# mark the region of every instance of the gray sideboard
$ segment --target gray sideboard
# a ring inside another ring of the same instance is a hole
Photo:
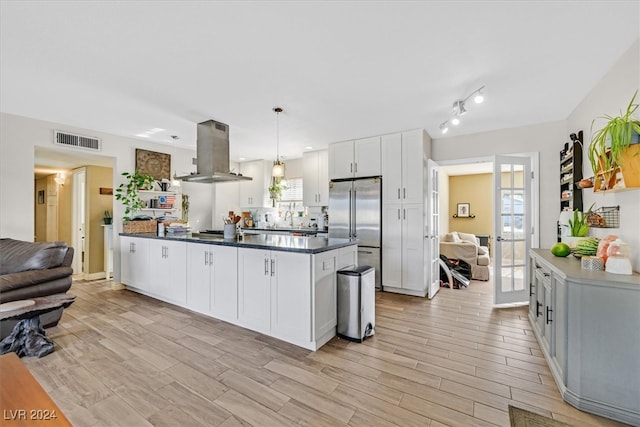
[[[531,249],[529,320],[564,400],[581,410],[634,425],[640,425],[640,275],[625,276],[598,271],[582,270],[580,261],[572,257],[562,258],[555,257],[546,249]]]

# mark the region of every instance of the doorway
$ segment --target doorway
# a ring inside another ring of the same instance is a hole
[[[526,191],[529,198],[527,203],[505,203],[502,196],[508,193],[516,202],[521,200],[520,195],[524,195],[526,186],[515,188],[513,184],[522,182],[511,179],[508,186],[497,186],[495,176],[505,176],[499,156],[440,161],[441,175],[439,187],[441,210],[440,230],[442,234],[454,231],[462,231],[482,236],[489,245],[492,262],[491,271],[495,285],[494,304],[528,302],[528,284],[525,277],[519,273],[527,271],[528,259],[526,255],[528,247],[539,247],[538,225],[539,221],[538,194],[539,185],[538,176],[538,153],[522,153],[510,155],[513,162],[523,166],[509,166],[509,171],[524,178],[528,176]],[[482,190],[476,190],[484,200],[476,205],[465,200],[455,198],[471,196],[456,196],[454,188],[449,186],[450,176],[465,178],[475,183],[487,181]],[[513,240],[514,234],[508,233],[503,237],[503,226],[520,229],[517,242]],[[469,215],[456,219],[458,204],[469,210]],[[525,249],[519,252],[514,251],[524,245]],[[513,256],[516,252],[520,254],[517,258]],[[501,168],[497,171],[493,171],[497,167]],[[504,278],[504,286],[500,281]]]

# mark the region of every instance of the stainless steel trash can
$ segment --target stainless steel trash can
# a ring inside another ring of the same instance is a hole
[[[337,272],[337,307],[338,317],[337,334],[341,337],[351,341],[360,342],[374,334],[375,330],[375,270],[372,266],[363,265],[356,268],[343,269]]]

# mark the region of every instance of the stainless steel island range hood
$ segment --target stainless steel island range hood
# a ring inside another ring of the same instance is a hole
[[[212,120],[208,120],[197,125],[197,172],[189,175],[177,177],[177,179],[190,182],[207,183],[211,183],[252,180],[252,178],[229,172],[229,125]]]

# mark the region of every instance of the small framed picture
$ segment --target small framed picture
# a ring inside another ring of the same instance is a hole
[[[37,198],[38,196],[38,204],[44,204],[45,202],[45,191],[43,190],[39,190],[38,193]]]
[[[468,203],[458,203],[457,206],[457,216],[460,217],[469,217],[470,215],[470,204]]]

